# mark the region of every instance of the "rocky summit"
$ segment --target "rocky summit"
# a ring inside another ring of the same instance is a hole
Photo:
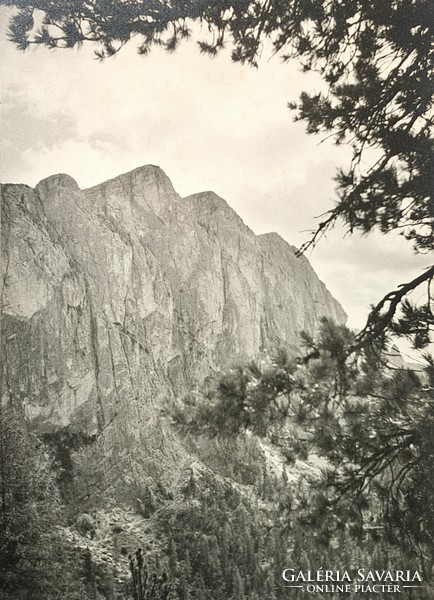
[[[24,185],[4,185],[2,206],[3,402],[22,407],[29,428],[41,435],[70,426],[94,442],[84,447],[76,464],[86,463],[89,476],[86,488],[91,495],[96,473],[105,472],[104,489],[123,489],[134,482],[141,468],[175,478],[177,468],[189,459],[159,417],[159,411],[169,399],[199,385],[213,373],[237,361],[248,359],[276,345],[296,349],[301,329],[313,333],[323,315],[345,323],[346,314],[314,272],[306,257],[296,257],[296,250],[275,233],[255,235],[223,199],[211,191],[180,198],[162,169],[150,164],[83,191],[71,177],[62,173],[43,180],[33,189]],[[167,459],[173,466],[169,473],[163,473]]]

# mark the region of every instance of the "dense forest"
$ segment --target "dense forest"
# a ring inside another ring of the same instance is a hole
[[[100,512],[76,504],[74,493],[74,457],[82,446],[94,443],[67,428],[56,435],[37,436],[27,432],[20,414],[3,408],[1,437],[2,543],[1,597],[12,599],[156,599],[284,599],[288,593],[281,576],[283,568],[353,570],[361,568],[418,570],[423,576],[423,588],[417,590],[417,598],[431,598],[432,533],[433,527],[432,482],[428,476],[432,460],[431,437],[433,365],[418,373],[396,365],[397,355],[374,347],[354,358],[343,351],[354,340],[351,331],[325,320],[317,340],[305,336],[304,354],[296,360],[280,349],[255,363],[234,367],[203,387],[174,402],[161,418],[172,422],[194,460],[180,486],[170,488],[148,478],[150,484],[137,492],[140,497],[132,512],[130,530],[106,515],[104,524]],[[292,589],[292,597],[301,597],[303,590]],[[342,597],[339,592],[329,594],[330,598]]]

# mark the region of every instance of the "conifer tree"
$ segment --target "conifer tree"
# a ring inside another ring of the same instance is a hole
[[[238,568],[235,568],[233,574],[232,585],[232,589],[231,600],[247,600],[244,592],[244,585]]]
[[[279,509],[292,527],[309,528],[319,547],[325,546],[343,529],[351,533],[352,537],[362,539],[367,535],[401,544],[407,551],[417,553],[421,559],[434,555],[432,542],[434,538],[433,481],[429,474],[432,468],[434,415],[433,411],[434,367],[428,358],[422,379],[414,371],[389,367],[382,340],[355,354],[347,350],[354,345],[355,333],[324,319],[316,340],[305,335],[305,354],[294,360],[280,353],[259,367],[250,365],[223,376],[224,387],[217,383],[214,389],[209,388],[197,407],[183,416],[186,429],[225,434],[224,412],[229,403],[248,407],[248,419],[238,405],[230,412],[231,432],[249,431],[276,441],[284,451],[286,443],[295,460],[306,460],[306,453],[318,453],[327,459],[324,477],[292,495],[281,495]],[[242,508],[236,511],[239,530],[243,531],[243,539],[248,539]],[[282,428],[288,427],[292,434],[281,436]],[[234,388],[240,390],[241,379],[243,393],[233,393]],[[271,490],[279,486],[277,482],[266,487]],[[277,427],[280,434],[276,436],[273,429]],[[265,478],[261,473],[262,486]]]
[[[129,556],[129,561],[132,580],[132,590],[134,600],[170,600],[174,599],[173,590],[172,582],[169,582],[167,574],[164,572],[160,574],[156,572],[150,572],[146,564],[141,547],[134,554]]]
[[[7,404],[0,407],[0,487],[1,491],[0,512],[0,596],[5,599],[36,600],[42,597],[46,600],[54,600],[62,596],[75,600],[85,600],[87,596],[84,587],[84,557],[68,549],[58,529],[65,522],[52,465],[40,441],[28,434],[22,415],[11,405]]]

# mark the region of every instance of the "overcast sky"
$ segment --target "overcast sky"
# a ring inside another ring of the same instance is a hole
[[[232,63],[226,53],[212,59],[200,55],[194,44],[185,44],[173,55],[156,48],[148,57],[138,56],[133,41],[118,55],[101,63],[95,60],[92,49],[64,50],[32,49],[23,53],[5,40],[7,8],[1,9],[1,66],[2,117],[0,158],[2,182],[24,183],[33,186],[44,177],[61,172],[70,174],[83,189],[145,164],[156,164],[164,170],[181,196],[211,189],[224,198],[257,234],[275,230],[290,243],[299,246],[315,226],[315,218],[335,202],[333,175],[338,165],[346,166],[349,156],[347,149],[338,149],[329,142],[307,135],[302,123],[294,123],[286,102],[296,99],[301,91],[319,89],[318,78],[300,73],[297,63],[284,64],[276,57],[268,61],[265,55],[257,69]],[[344,236],[340,227],[319,244],[309,258],[317,273],[348,313],[350,327],[362,327],[370,303],[375,303],[389,290],[417,275],[421,267],[430,264],[429,257],[416,257],[407,241],[395,236]]]

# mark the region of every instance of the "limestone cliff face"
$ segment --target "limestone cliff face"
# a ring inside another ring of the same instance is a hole
[[[71,424],[97,437],[104,454],[115,457],[137,444],[163,448],[165,432],[160,427],[154,406],[160,406],[172,394],[179,394],[199,383],[212,372],[236,360],[254,356],[262,349],[277,344],[296,346],[300,330],[313,332],[324,314],[344,323],[345,313],[317,277],[306,258],[296,258],[294,249],[275,233],[256,236],[224,201],[211,191],[180,199],[167,176],[156,166],[146,166],[87,190],[80,190],[75,181],[65,174],[46,178],[33,189],[23,185],[3,185],[2,286],[3,314],[3,401],[11,400],[23,406],[29,423],[40,432]]]

